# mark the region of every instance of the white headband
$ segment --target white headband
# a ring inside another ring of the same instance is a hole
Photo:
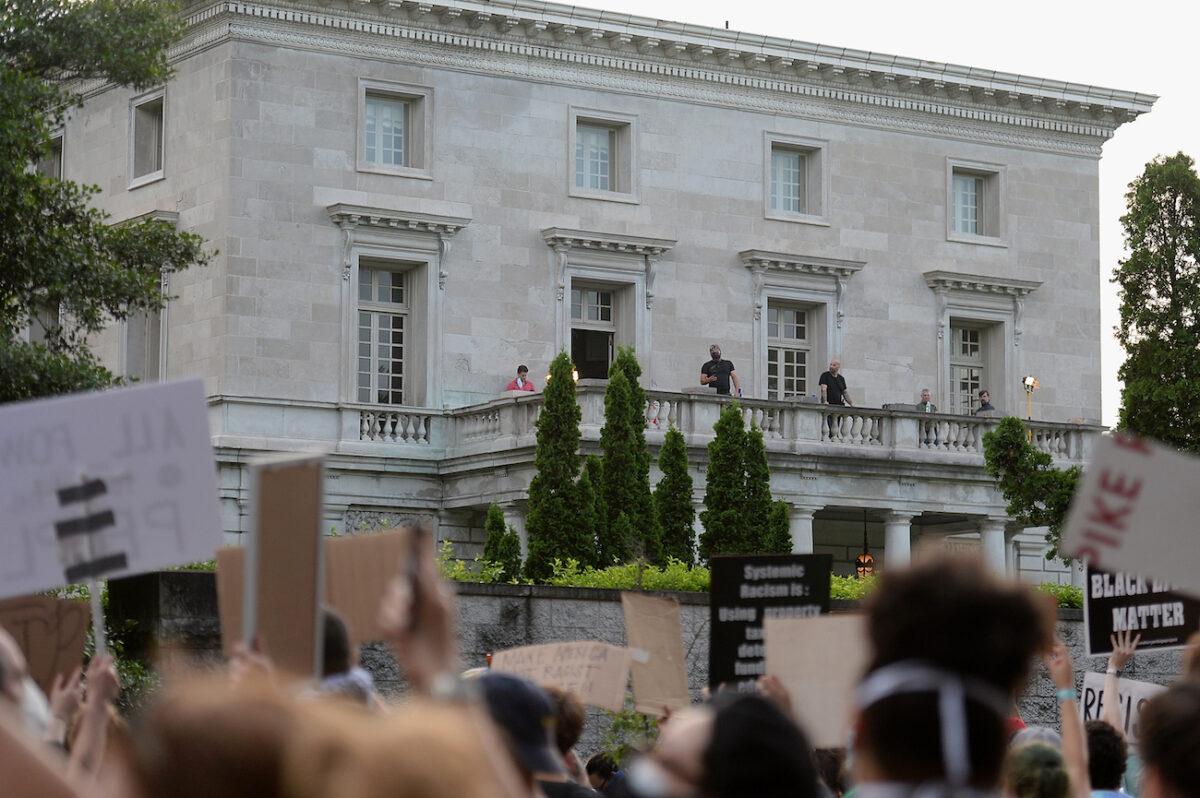
[[[864,709],[885,698],[900,694],[917,693],[937,693],[943,763],[947,782],[952,786],[965,787],[971,775],[965,705],[967,696],[990,709],[1003,719],[1011,709],[1011,699],[1002,691],[984,681],[945,670],[921,661],[909,660],[888,665],[866,676],[856,690],[856,700],[859,708]]]

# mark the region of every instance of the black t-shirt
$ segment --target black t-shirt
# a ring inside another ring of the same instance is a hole
[[[717,378],[715,382],[707,383],[711,387],[715,387],[717,394],[730,394],[730,373],[736,369],[730,360],[709,360],[702,365],[701,374]]]
[[[538,780],[538,785],[548,798],[598,798],[599,794],[588,788],[573,782],[551,782]]]
[[[826,400],[829,404],[844,405],[844,395],[847,389],[846,381],[843,375],[839,373],[835,377],[831,372],[827,371],[822,373],[819,379],[819,384],[826,386]]]

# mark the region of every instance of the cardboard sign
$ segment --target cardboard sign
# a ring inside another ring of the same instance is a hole
[[[838,614],[811,618],[767,618],[764,623],[766,655],[766,672],[780,679],[789,692],[796,717],[815,747],[837,747],[846,745],[851,723],[855,689],[867,665],[869,648],[864,617],[858,614]]]
[[[243,642],[248,643],[257,637],[280,670],[302,676],[316,676],[321,660],[319,609],[321,603],[323,464],[321,456],[289,456],[258,461],[251,464],[254,530],[248,535],[244,579]]]
[[[675,599],[650,596],[642,593],[623,592],[621,596],[627,643],[630,650],[635,709],[640,712],[657,716],[663,714],[664,709],[678,709],[690,705],[679,603]]]
[[[1115,434],[1101,437],[1096,443],[1093,458],[1077,487],[1064,528],[1061,549],[1070,556],[1082,558],[1100,570],[1145,574],[1161,581],[1174,583],[1175,588],[1200,596],[1200,532],[1196,522],[1200,515],[1200,460],[1143,439]]]
[[[709,670],[710,687],[714,689],[723,684],[741,690],[754,690],[757,679],[766,672],[763,626],[765,618],[809,618],[828,613],[830,605],[830,578],[832,555],[774,555],[739,557],[713,557],[710,563],[711,576],[710,599],[711,627]]]
[[[173,565],[209,559],[220,544],[222,528],[204,388],[201,380],[188,380],[0,406],[0,517],[4,517],[4,533],[0,537],[0,597],[30,594],[91,579],[119,577]]]
[[[234,644],[243,641],[244,620],[243,622],[245,578],[245,552],[242,546],[231,546],[218,549],[216,553],[216,579],[219,619],[223,652],[227,657],[232,654]]]
[[[85,639],[90,619],[87,602],[35,595],[0,601],[0,624],[14,639],[24,654],[30,675],[48,696],[56,674],[68,675],[82,665]]]
[[[557,687],[574,693],[585,703],[615,712],[622,712],[630,668],[630,654],[627,649],[596,641],[583,641],[529,646],[498,652],[493,655],[491,669],[520,676],[540,685]]]
[[[1200,629],[1200,600],[1172,591],[1169,585],[1129,573],[1100,571],[1088,565],[1085,588],[1084,619],[1088,655],[1104,655],[1112,652],[1111,636],[1114,632],[1131,631],[1141,636],[1138,650],[1183,648],[1191,634]]]
[[[1136,742],[1141,710],[1147,702],[1167,689],[1160,685],[1126,679],[1117,679],[1117,685],[1123,729],[1127,739]],[[1089,672],[1084,675],[1082,699],[1080,703],[1080,712],[1084,721],[1101,719],[1106,698],[1104,688],[1106,674]]]

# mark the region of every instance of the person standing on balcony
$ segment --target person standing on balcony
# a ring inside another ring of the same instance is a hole
[[[853,406],[853,402],[848,394],[846,380],[840,372],[840,361],[835,358],[830,362],[829,370],[821,374],[819,381],[822,402],[827,404]]]
[[[974,412],[976,415],[988,412],[994,412],[995,408],[990,402],[990,395],[988,390],[984,389],[979,392],[979,406]]]
[[[740,398],[742,394],[742,389],[734,366],[731,361],[722,359],[720,346],[714,343],[710,347],[710,361],[704,363],[701,368],[700,384],[712,387],[716,390],[717,395],[730,395],[730,382]]]
[[[531,392],[535,391],[534,385],[528,378],[528,367],[522,363],[517,369],[517,376],[509,382],[505,389],[507,391],[526,391]]]
[[[937,413],[937,406],[931,401],[931,391],[927,388],[922,388],[920,396],[920,402],[917,407],[919,411],[929,413]]]

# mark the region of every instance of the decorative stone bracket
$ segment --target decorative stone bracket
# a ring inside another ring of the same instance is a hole
[[[1013,346],[1019,348],[1021,344],[1021,321],[1024,299],[1043,284],[1039,281],[1034,281],[989,277],[943,271],[927,271],[923,275],[929,288],[934,291],[938,304],[938,340],[943,340],[945,336],[946,305],[950,293],[968,294],[975,297],[988,296],[1011,297],[1013,313]]]
[[[450,249],[450,239],[472,220],[468,218],[358,206],[338,203],[327,207],[330,218],[339,227],[343,234],[342,279],[349,281],[352,268],[352,256],[356,233],[361,227],[381,231],[436,236],[438,245],[439,261],[438,286],[444,291],[447,275],[446,258]]]
[[[564,298],[567,271],[572,251],[600,252],[626,257],[645,274],[645,306],[647,310],[652,309],[654,295],[655,265],[665,253],[674,247],[677,242],[673,240],[591,232],[559,228],[546,228],[541,231],[543,240],[556,252],[558,261],[556,292],[556,299],[561,302]]]
[[[835,296],[836,326],[841,329],[844,321],[843,298],[845,281],[863,268],[865,262],[805,256],[751,249],[739,252],[739,257],[743,264],[752,274],[754,279],[753,294],[755,321],[760,320],[763,308],[763,290],[768,273],[804,275],[829,281]]]

